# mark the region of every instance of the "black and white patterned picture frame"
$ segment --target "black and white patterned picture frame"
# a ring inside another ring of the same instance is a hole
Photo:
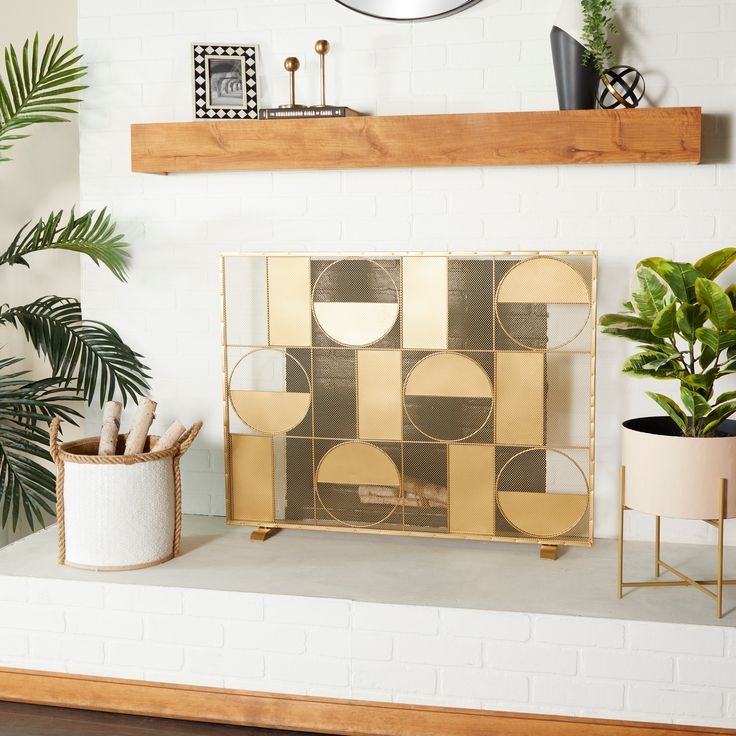
[[[254,45],[220,44],[194,43],[192,49],[195,120],[258,120],[258,80],[257,67],[258,47]]]

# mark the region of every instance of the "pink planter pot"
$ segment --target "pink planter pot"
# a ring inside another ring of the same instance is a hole
[[[625,467],[625,503],[628,508],[658,516],[688,519],[719,519],[721,478],[727,480],[727,498],[725,518],[736,518],[736,421],[725,421],[719,429],[727,435],[709,438],[691,438],[673,435],[677,430],[667,417],[644,417],[623,422],[622,462]]]

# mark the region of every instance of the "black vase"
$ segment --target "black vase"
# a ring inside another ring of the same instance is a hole
[[[553,25],[550,36],[553,61],[559,105],[560,110],[571,110],[594,109],[596,105],[596,98],[599,81],[599,77],[592,58],[583,64],[585,48],[578,40],[559,27]]]

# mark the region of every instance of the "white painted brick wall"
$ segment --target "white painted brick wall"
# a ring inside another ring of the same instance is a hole
[[[625,628],[621,623],[600,619],[580,619],[567,616],[546,616],[535,621],[534,639],[538,641],[564,645],[589,646],[602,647],[608,649],[616,649],[624,646],[625,634]]]
[[[650,105],[703,104],[705,165],[545,167],[212,174],[159,177],[130,174],[129,123],[191,119],[189,44],[195,40],[260,44],[261,102],[271,106],[287,99],[283,57],[297,54],[304,64],[297,77],[298,99],[313,103],[319,94],[313,40],[328,37],[334,46],[328,60],[328,98],[374,114],[509,110],[556,109],[548,36],[556,4],[553,0],[488,0],[460,15],[432,23],[393,24],[367,19],[329,0],[211,0],[205,9],[190,0],[79,1],[79,39],[91,71],[81,115],[81,186],[83,207],[110,205],[136,256],[127,286],[86,263],[82,291],[87,316],[111,321],[146,358],[154,375],[153,392],[160,404],[162,426],[178,412],[184,420],[205,419],[204,433],[184,462],[186,512],[224,514],[217,255],[222,250],[534,249],[597,248],[600,252],[600,313],[612,310],[624,299],[628,271],[645,254],[692,258],[736,239],[732,202],[736,197],[736,168],[731,159],[732,134],[722,114],[732,114],[736,100],[736,4],[731,0],[627,0],[622,60],[646,70]],[[623,345],[604,339],[599,342],[596,534],[615,536],[620,422],[631,415],[657,411],[642,393],[648,384],[623,379],[618,370],[626,351]],[[665,523],[664,539],[714,541],[714,530],[701,524]],[[630,513],[627,522],[630,537],[651,537],[650,521]]]
[[[212,174],[159,177],[130,174],[129,123],[190,119],[189,43],[194,40],[260,43],[263,104],[277,104],[287,97],[287,78],[280,65],[287,54],[302,58],[297,95],[309,103],[318,97],[314,40],[326,36],[334,46],[328,61],[329,96],[335,101],[378,114],[550,109],[557,107],[547,39],[555,3],[548,0],[487,0],[456,18],[418,25],[394,25],[363,18],[328,0],[209,0],[206,10],[193,0],[80,0],[79,38],[91,72],[81,116],[81,180],[83,207],[110,206],[134,248],[134,264],[126,286],[86,263],[82,276],[86,315],[112,322],[150,363],[163,425],[178,411],[185,420],[205,419],[205,431],[183,463],[187,512],[223,514],[218,257],[221,250],[535,249],[598,248],[601,258],[599,312],[614,310],[623,297],[629,270],[644,254],[693,259],[736,238],[736,166],[731,162],[732,134],[720,114],[732,114],[736,98],[736,3],[732,0],[628,0],[627,46],[621,60],[646,69],[651,104],[704,104],[705,165],[545,167]],[[371,604],[233,593],[0,578],[0,665],[271,691],[591,716],[732,726],[736,715],[736,633],[722,628]],[[625,346],[603,339],[599,342],[596,534],[615,536],[620,420],[654,409],[642,395],[647,383],[625,381],[618,372]],[[664,539],[713,541],[713,530],[691,522],[665,522]],[[652,537],[651,521],[630,513],[626,519],[630,537]]]
[[[32,600],[0,603],[0,667],[15,667],[261,691],[619,719],[730,726],[736,716],[736,635],[727,627],[645,623],[606,619],[360,603],[342,600],[77,582],[68,584],[76,595],[59,604],[65,582],[0,576],[0,593],[34,590]]]

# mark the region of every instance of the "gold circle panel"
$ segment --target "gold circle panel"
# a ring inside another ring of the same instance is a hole
[[[274,435],[290,431],[300,424],[308,413],[311,403],[311,384],[309,375],[304,367],[294,356],[280,348],[257,348],[250,351],[240,358],[233,368],[228,381],[228,395],[230,403],[238,417],[253,429],[264,434]],[[251,356],[264,352],[279,353],[299,367],[306,381],[306,391],[269,391],[232,389],[232,385],[237,372]]]
[[[493,385],[485,370],[479,363],[463,354],[453,352],[432,353],[418,361],[412,368],[406,378],[402,399],[406,416],[417,431],[430,439],[441,442],[454,442],[468,439],[482,430],[487,424],[493,412]],[[424,430],[410,412],[406,400],[406,396],[489,399],[489,409],[481,424],[470,433],[459,437],[439,438]]]
[[[318,464],[314,478],[314,488],[317,499],[324,510],[333,520],[347,527],[360,528],[367,528],[379,525],[386,521],[398,508],[401,498],[401,484],[400,473],[391,457],[382,449],[369,443],[358,441],[349,441],[334,446],[327,451]],[[364,523],[344,519],[335,514],[322,499],[319,488],[319,483],[354,486],[372,486],[396,489],[395,502],[389,511],[381,518],[375,521]]]
[[[367,259],[358,259],[344,258],[332,262],[324,268],[315,281],[312,291],[312,312],[317,323],[324,333],[337,343],[346,347],[363,347],[376,343],[390,333],[399,315],[399,292],[395,281],[388,271],[378,262]],[[320,281],[330,270],[351,262],[369,264],[381,270],[390,283],[395,297],[394,302],[370,302],[366,301],[344,302],[317,302],[314,297]]]
[[[507,337],[517,345],[525,349],[546,351],[559,349],[568,345],[580,335],[588,322],[591,314],[591,296],[587,285],[579,273],[568,262],[548,256],[536,256],[519,262],[503,276],[497,290],[494,307],[499,325]],[[523,338],[517,334],[511,325],[505,322],[499,306],[506,304],[540,304],[583,307],[584,316],[578,327],[577,314],[568,319],[571,324],[564,337],[559,338],[554,344],[541,348],[525,343]]]
[[[584,472],[575,460],[562,451],[549,448],[530,448],[517,453],[506,462],[499,472],[496,487],[496,503],[502,515],[511,526],[518,531],[534,538],[549,538],[558,537],[572,530],[583,518],[587,510],[589,501],[589,485]],[[534,454],[542,454],[546,456],[552,453],[563,460],[564,466],[570,471],[575,484],[580,483],[581,493],[570,492],[560,493],[521,488],[517,479],[522,478],[526,483],[531,475],[528,469],[523,467],[524,460],[533,462]]]

